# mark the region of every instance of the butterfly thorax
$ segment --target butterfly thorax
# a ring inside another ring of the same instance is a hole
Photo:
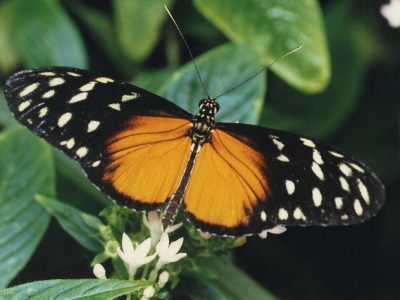
[[[214,115],[218,112],[219,108],[219,104],[211,99],[202,99],[199,103],[199,112],[194,116],[192,121],[194,125],[193,130],[191,137],[193,142],[201,145],[209,140],[210,132],[215,126],[216,122],[215,123]]]

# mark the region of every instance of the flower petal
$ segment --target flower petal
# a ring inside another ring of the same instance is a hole
[[[121,247],[118,247],[117,250],[118,254],[123,261],[127,263],[129,263],[129,259],[127,255],[119,248]]]
[[[122,240],[122,248],[124,253],[128,255],[130,255],[134,253],[134,248],[132,242],[129,237],[126,233],[123,233]]]
[[[136,259],[140,260],[145,257],[149,253],[151,246],[151,238],[149,238],[144,241],[137,247],[135,251],[136,257]]]
[[[157,252],[160,256],[160,253],[166,253],[168,250],[169,242],[169,238],[167,233],[165,231],[161,236],[160,242],[157,244],[156,249]]]
[[[168,233],[174,232],[175,231],[180,228],[183,224],[184,223],[179,223],[172,226],[169,226],[166,231]]]
[[[178,261],[184,257],[188,256],[187,255],[187,253],[180,253],[175,255],[169,259],[169,262],[174,262]]]
[[[142,258],[140,262],[141,265],[146,264],[150,262],[156,257],[157,253],[155,253],[147,257]]]
[[[183,237],[171,243],[169,247],[168,251],[170,255],[175,255],[180,249],[183,243]]]

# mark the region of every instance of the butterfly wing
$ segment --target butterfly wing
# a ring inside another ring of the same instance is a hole
[[[160,207],[172,194],[179,181],[184,168],[185,157],[189,155],[190,139],[186,134],[190,129],[192,115],[170,102],[143,89],[90,72],[73,68],[57,67],[46,67],[19,72],[10,77],[6,84],[6,98],[10,109],[21,123],[80,163],[90,180],[102,191],[120,204],[140,210],[152,210]]]
[[[329,146],[316,140],[277,130],[251,125],[232,123],[217,123],[210,143],[204,146],[198,157],[184,200],[188,219],[202,231],[225,235],[239,236],[245,234],[256,234],[279,225],[337,225],[358,223],[376,214],[383,204],[385,190],[378,178],[361,162],[340,150]]]

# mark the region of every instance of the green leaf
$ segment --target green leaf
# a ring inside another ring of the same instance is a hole
[[[278,299],[267,290],[266,290],[236,266],[230,262],[229,264],[224,261],[214,259],[212,260],[203,260],[202,263],[210,270],[217,275],[218,279],[211,281],[207,281],[207,285],[210,285],[216,289],[220,295],[223,295],[224,299],[230,300],[243,299],[254,299],[273,300]]]
[[[90,34],[89,36],[103,51],[113,62],[113,64],[118,65],[118,69],[121,73],[121,68],[126,74],[130,74],[132,70],[132,66],[128,62],[127,57],[123,55],[123,52],[119,46],[111,18],[106,14],[85,5],[78,1],[70,1],[63,2],[68,5],[78,18],[85,24],[86,28]]]
[[[18,124],[18,123],[15,118],[14,118],[7,105],[6,102],[3,89],[0,86],[0,126],[5,127]]]
[[[227,298],[220,293],[217,289],[207,282],[196,278],[191,278],[188,280],[182,280],[178,288],[180,293],[188,295],[190,299],[197,300],[206,300],[210,299],[215,300],[226,300]]]
[[[212,98],[227,92],[242,83],[253,75],[263,67],[259,63],[253,59],[255,51],[246,44],[233,44],[229,43],[213,49],[195,60],[205,87]],[[265,96],[266,84],[265,73],[262,73],[243,85],[226,95],[218,99],[221,108],[217,116],[218,121],[222,121],[250,123],[254,124],[258,122]],[[192,112],[198,112],[198,104],[200,100],[206,97],[205,93],[192,62],[190,62],[176,71],[156,93],[172,101],[181,107]]]
[[[250,44],[258,50],[258,55],[253,58],[265,66],[301,44],[302,49],[276,63],[271,69],[290,85],[304,92],[311,93],[316,93],[325,89],[329,81],[330,75],[330,63],[321,10],[318,1],[312,0],[283,1],[279,0],[236,0],[234,6],[230,0],[221,0],[217,1],[207,0],[195,0],[194,2],[198,10],[226,35],[230,39],[235,42],[245,42]]]
[[[169,6],[173,3],[173,0],[155,0],[151,1],[145,0],[137,0],[133,1],[129,0],[116,0],[113,2],[115,11],[116,31],[119,42],[126,55],[134,61],[138,62],[142,61],[150,55],[152,50],[156,44],[162,28],[163,23],[168,16],[164,8],[165,4]]]
[[[19,272],[26,265],[48,227],[50,217],[44,209],[34,200],[34,194],[39,193],[53,197],[55,193],[55,183],[54,166],[50,149],[45,142],[36,137],[20,126],[2,131],[0,135],[0,275],[0,287],[5,287]]]
[[[133,292],[141,290],[149,286],[148,282],[120,280],[77,279],[79,280],[55,280],[41,281],[20,285],[15,287],[0,291],[0,299],[19,300],[27,299],[32,300],[41,300],[45,299],[70,300],[74,299],[85,300],[93,300],[112,299]]]
[[[345,2],[344,5],[337,5],[329,10],[326,19],[332,56],[333,66],[331,85],[322,93],[317,95],[308,96],[300,93],[278,80],[272,81],[268,101],[264,108],[261,125],[308,135],[317,138],[324,138],[334,133],[347,119],[353,111],[359,100],[359,95],[365,75],[367,65],[365,60],[359,52],[353,33],[353,27],[349,7]],[[343,22],[337,23],[337,15],[343,16]]]
[[[15,19],[13,29],[13,36],[17,47],[25,66],[28,68],[46,65],[56,65],[71,66],[81,68],[87,68],[87,58],[82,39],[77,29],[69,17],[64,11],[57,1],[49,0],[18,0],[18,6],[15,12]]]
[[[18,64],[18,59],[19,59],[16,47],[15,46],[11,32],[12,32],[12,26],[15,15],[14,10],[15,12],[16,2],[14,1],[3,1],[0,5],[0,61],[0,73],[7,73]]]
[[[100,252],[104,250],[103,241],[100,235],[100,228],[104,225],[97,217],[84,213],[73,207],[57,200],[37,195],[36,199],[51,215],[55,217],[63,229],[67,232],[84,247],[94,252]]]

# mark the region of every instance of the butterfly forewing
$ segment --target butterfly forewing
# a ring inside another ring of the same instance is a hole
[[[164,121],[182,119],[188,123],[192,115],[171,102],[138,87],[90,72],[74,68],[56,67],[46,67],[19,72],[9,78],[6,84],[6,96],[10,110],[21,123],[80,163],[91,181],[108,195],[121,204],[139,209],[159,208],[159,204],[147,204],[133,203],[135,199],[116,190],[111,181],[105,180],[105,172],[110,173],[115,166],[111,160],[110,145],[114,137],[136,128],[140,118],[147,117]],[[169,167],[167,161],[164,166]]]

